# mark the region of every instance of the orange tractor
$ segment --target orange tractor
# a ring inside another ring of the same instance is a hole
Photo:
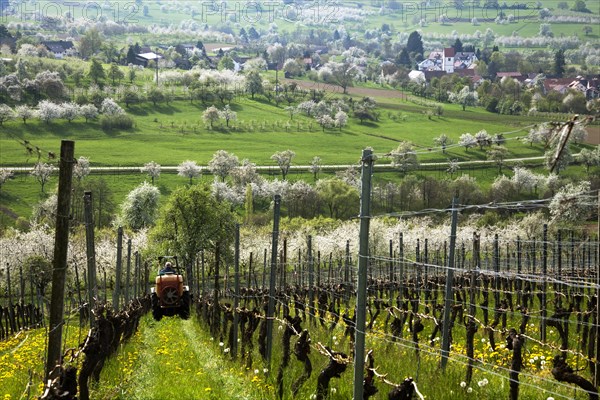
[[[183,319],[188,319],[190,315],[191,293],[190,295],[189,286],[184,285],[184,277],[180,268],[177,262],[177,257],[169,257],[163,256],[159,258],[159,272],[155,279],[155,287],[151,288],[152,311],[153,316],[156,321],[160,321],[163,316],[171,316],[178,315]]]

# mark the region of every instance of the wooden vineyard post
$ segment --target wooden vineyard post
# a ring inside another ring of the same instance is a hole
[[[148,261],[146,261],[148,260],[144,261],[144,269],[143,294],[145,295],[150,293],[150,282],[149,284],[150,278],[150,271]]]
[[[398,288],[399,292],[398,297],[400,301],[403,301],[403,296],[404,290],[403,286],[404,270],[404,253],[403,234],[401,231],[399,234],[399,267]],[[402,306],[399,303],[398,306]]]
[[[274,214],[272,238],[271,268],[270,275],[269,297],[268,302],[267,317],[267,335],[266,362],[268,370],[270,372],[273,340],[273,319],[275,308],[276,282],[277,260],[278,251],[279,225],[280,213],[281,197],[278,193],[274,198]]]
[[[297,255],[297,276],[296,274],[297,280],[297,285],[302,288],[303,286],[303,279],[302,258],[302,250],[299,246],[297,249],[298,254]]]
[[[284,291],[285,293],[286,283],[287,263],[287,238],[285,238],[283,242],[283,254],[281,266],[282,274],[281,287]]]
[[[597,387],[600,382],[600,376],[599,366],[600,364],[598,360],[600,356],[600,189],[598,192],[598,217],[597,236],[596,279],[596,327],[595,325],[596,331],[595,339],[596,337],[595,356],[596,362],[594,378],[594,385]]]
[[[135,251],[134,254],[134,279],[133,290],[134,288],[133,298],[136,299],[139,297],[140,280],[140,255],[138,251]]]
[[[19,301],[22,307],[23,306],[25,305],[25,282],[24,284],[22,265],[19,265]]]
[[[35,292],[34,285],[34,281],[30,273],[29,286],[30,284],[30,302],[33,310],[34,307],[35,309],[35,298],[34,296]],[[81,305],[81,299],[79,295],[79,305]],[[38,323],[37,318],[36,319],[34,323],[36,324]]]
[[[443,335],[442,339],[441,362],[442,369],[445,370],[448,359],[450,347],[450,323],[451,309],[453,298],[453,283],[454,259],[456,238],[457,220],[458,212],[457,208],[458,204],[458,199],[454,196],[452,204],[452,214],[451,229],[448,259],[448,264],[444,302]]]
[[[249,256],[248,273],[248,283],[247,285],[249,289],[252,288],[253,267],[253,252],[250,252]]]
[[[429,279],[429,270],[428,266],[429,260],[428,249],[428,245],[429,241],[426,237],[424,241],[423,264],[423,268],[424,276],[423,283],[424,281],[423,290],[425,291],[424,295],[425,299],[425,304],[429,304],[430,300]]]
[[[570,248],[571,255],[570,259],[571,263],[571,279],[574,279],[575,275],[575,245],[574,232],[572,229],[570,233],[571,245],[571,250]]]
[[[316,286],[317,288],[320,287],[321,279],[320,280],[321,270],[321,255],[320,251],[317,251],[317,255],[316,272]],[[318,297],[318,293],[317,293],[313,295],[316,297]]]
[[[83,304],[81,294],[81,287],[78,268],[78,263],[74,263],[75,281],[75,285],[77,293],[78,307],[78,309],[81,313],[81,309]]]
[[[104,291],[104,303],[107,303],[107,294],[108,288],[107,281],[106,268],[103,268],[103,273]]]
[[[206,286],[205,267],[205,263],[204,250],[201,250],[200,256],[201,258],[201,267],[202,287],[202,295],[203,297],[206,293]]]
[[[562,277],[562,234],[560,230],[558,230],[557,235],[557,270],[556,272],[558,280],[560,283]],[[555,293],[560,291],[562,293],[562,286],[559,282],[553,285]],[[562,302],[561,300],[561,296],[558,296],[557,301],[557,306],[560,307]]]
[[[121,278],[122,268],[122,251],[123,231],[123,227],[118,227],[117,236],[117,253],[115,277],[114,289],[112,298],[113,304],[113,309],[115,313],[119,311],[120,307],[119,303],[120,303]]]
[[[417,238],[416,243],[416,251],[415,249],[416,258],[415,256],[416,262],[415,268],[416,278],[416,283],[415,281],[416,289],[415,287],[418,300],[420,301],[421,297],[421,268],[420,264],[421,260],[420,255],[420,240],[421,239]]]
[[[124,296],[125,301],[125,305],[129,304],[130,298],[130,289],[131,263],[132,245],[132,241],[130,237],[127,242],[127,260],[126,265],[125,288],[125,298]]]
[[[494,273],[494,301],[495,303],[494,308],[496,313],[498,313],[500,308],[500,267],[499,244],[499,238],[498,234],[495,234],[494,241],[494,257],[493,261]]]
[[[522,294],[523,284],[521,279],[522,265],[521,241],[518,235],[516,240],[517,254],[517,276],[516,280],[517,298],[517,303],[521,305],[522,298]]]
[[[10,329],[13,334],[17,331],[14,313],[14,308],[12,298],[12,287],[10,273],[10,268],[8,263],[6,264],[7,278],[7,283],[8,305],[8,312]]]
[[[350,286],[350,240],[346,240],[345,262],[344,281],[346,285]]]
[[[311,325],[315,323],[314,317],[313,300],[313,290],[314,268],[314,264],[312,252],[312,236],[309,235],[307,239],[307,249],[308,273],[308,308],[310,317],[310,321]]]
[[[540,340],[545,343],[546,339],[546,319],[547,313],[546,306],[547,296],[546,298],[547,284],[547,267],[548,245],[548,238],[547,234],[548,228],[547,224],[544,224],[543,229],[543,235],[542,274],[543,283],[542,281],[541,302],[541,317],[540,336]]]
[[[393,305],[394,289],[393,285],[394,279],[394,260],[393,241],[391,238],[389,241],[389,296],[390,306]]]
[[[196,257],[195,262],[195,279],[194,283],[195,283],[193,295],[198,297],[197,298],[201,297],[200,296],[200,281],[201,277],[200,272],[200,264],[201,262],[199,257]]]
[[[267,265],[267,249],[264,249],[263,260],[263,265],[262,284],[262,289],[265,289],[266,285],[266,281]]]
[[[352,286],[352,281],[351,283],[352,278],[350,272],[350,240],[347,240],[346,243],[345,257],[344,280],[344,302],[347,308],[349,306],[350,294],[350,289]]]
[[[84,194],[84,218],[86,238],[87,279],[88,285],[88,298],[89,310],[90,326],[92,326],[94,320],[93,313],[98,294],[97,289],[96,271],[95,252],[94,224],[93,217],[92,200],[93,200],[91,191],[86,191]]]
[[[72,183],[72,174],[74,162],[74,141],[62,140],[61,147],[58,192],[56,221],[52,279],[52,287],[47,349],[46,370],[46,376],[54,379],[53,373],[55,366],[61,362],[62,334],[64,315],[64,303],[65,281],[67,269],[67,260],[69,233],[70,206]]]
[[[367,274],[369,250],[370,202],[371,198],[371,181],[374,157],[371,149],[364,149],[362,155],[362,169],[361,178],[362,186],[360,202],[360,220],[358,274],[358,281],[356,307],[355,340],[354,370],[353,399],[358,400],[363,399],[363,388],[365,353],[365,335],[366,313],[367,281]]]
[[[469,296],[469,313],[468,322],[466,322],[466,351],[468,359],[466,377],[465,382],[470,385],[472,377],[472,373],[474,362],[474,336],[477,330],[477,326],[475,320],[476,308],[475,299],[476,283],[480,262],[480,237],[475,231],[473,234],[473,260],[471,274]]]
[[[239,269],[240,247],[240,225],[236,223],[235,228],[234,270],[234,292],[235,290],[234,299],[234,304],[233,315],[234,319],[233,324],[233,338],[231,352],[232,358],[235,359],[237,358],[239,317],[238,309],[239,307],[240,285],[240,273]]]

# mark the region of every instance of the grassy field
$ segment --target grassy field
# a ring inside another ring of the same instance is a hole
[[[446,155],[436,152],[426,153],[434,145],[433,138],[445,133],[456,142],[461,134],[468,132],[474,134],[483,129],[492,134],[518,131],[536,122],[529,117],[511,117],[495,115],[472,107],[463,112],[456,105],[444,105],[445,112],[442,117],[429,117],[424,114],[425,108],[395,99],[383,100],[380,121],[362,124],[353,118],[344,129],[322,129],[314,120],[297,114],[292,121],[284,109],[264,102],[241,99],[231,106],[238,114],[238,118],[228,130],[222,122],[212,130],[203,124],[201,115],[205,107],[184,101],[179,101],[154,107],[149,103],[133,105],[127,110],[135,119],[135,128],[128,131],[103,131],[97,122],[85,123],[82,119],[69,123],[58,121],[47,124],[34,120],[25,125],[19,121],[12,121],[0,127],[0,166],[27,166],[37,162],[36,156],[28,156],[22,144],[24,139],[43,150],[43,157],[49,151],[58,153],[61,139],[76,140],[76,155],[89,157],[93,166],[140,166],[144,163],[153,160],[163,165],[176,165],[189,158],[206,165],[216,151],[222,149],[236,154],[240,159],[247,158],[260,165],[276,165],[269,157],[277,151],[290,149],[296,152],[295,164],[308,164],[314,156],[320,156],[325,164],[345,164],[355,162],[363,148],[370,146],[378,153],[386,153],[396,148],[399,141],[409,141],[425,152],[421,156],[420,162],[446,161],[448,157],[464,160],[485,158],[485,152],[455,148]],[[512,157],[528,157],[541,155],[540,146],[529,147],[517,141],[507,141]],[[522,131],[507,135],[507,139],[527,133]]]
[[[456,143],[460,135],[466,132],[474,134],[484,128],[491,134],[509,132],[506,145],[510,152],[509,158],[535,157],[544,154],[541,145],[529,146],[516,139],[526,133],[526,128],[536,121],[529,117],[514,117],[492,114],[477,108],[468,108],[464,111],[457,105],[445,105],[443,117],[429,117],[423,113],[428,108],[398,99],[379,98],[381,115],[378,122],[362,124],[351,118],[349,125],[341,130],[328,128],[325,133],[313,119],[297,114],[291,122],[285,109],[261,101],[242,98],[231,106],[238,114],[238,118],[229,129],[221,123],[211,130],[201,120],[203,106],[185,101],[179,101],[154,107],[149,103],[134,105],[127,110],[135,118],[135,128],[129,131],[104,132],[96,121],[86,123],[81,119],[70,123],[58,121],[47,124],[37,121],[29,121],[26,125],[16,119],[0,126],[0,167],[32,166],[38,159],[37,155],[28,154],[23,146],[24,140],[39,148],[42,161],[46,161],[47,152],[59,153],[61,139],[75,140],[76,155],[90,158],[92,166],[119,166],[140,167],[146,162],[155,161],[164,166],[175,166],[187,159],[195,160],[199,165],[207,165],[215,152],[222,149],[235,154],[241,159],[247,158],[259,165],[271,166],[273,175],[280,176],[276,163],[270,158],[275,152],[290,149],[297,153],[293,165],[308,165],[314,156],[320,156],[323,164],[356,164],[363,148],[370,146],[381,156],[377,163],[390,163],[384,155],[398,146],[399,141],[410,141],[415,143],[420,163],[442,163],[442,170],[450,158],[462,161],[487,159],[486,150],[475,148],[468,150],[458,146],[450,147],[445,154],[436,149],[433,139],[444,132]],[[3,224],[19,216],[29,217],[34,205],[47,196],[33,178],[25,174],[17,174],[15,178],[4,185],[0,194],[0,199],[4,210],[2,214]],[[113,192],[116,201],[119,205],[129,191],[148,178],[140,173],[132,173],[111,175],[95,173],[94,177],[104,179]],[[167,195],[175,188],[188,182],[186,178],[164,172],[157,182],[163,195]],[[489,186],[496,176],[495,168],[488,168],[479,173],[469,170],[485,188]],[[302,174],[293,174],[290,179],[303,179],[312,183],[312,176],[306,171]],[[53,193],[57,184],[56,177],[51,177],[46,187],[46,193]],[[380,179],[394,181],[403,177],[396,173],[388,173]],[[203,176],[205,180],[212,180],[212,176]]]
[[[451,34],[454,30],[460,34],[473,34],[478,30],[483,32],[490,27],[497,35],[510,36],[516,31],[520,37],[538,36],[540,24],[545,22],[539,19],[539,11],[533,3],[525,10],[499,10],[492,8],[474,7],[470,1],[463,10],[456,10],[450,2],[427,5],[407,2],[403,11],[392,12],[388,9],[381,13],[380,8],[367,2],[362,2],[362,9],[370,14],[362,21],[344,20],[344,10],[356,10],[357,4],[336,2],[307,3],[291,12],[281,4],[270,3],[257,6],[252,2],[239,2],[223,7],[218,2],[216,10],[192,1],[164,2],[144,2],[142,6],[131,9],[132,3],[118,2],[108,3],[104,6],[74,3],[68,6],[55,1],[38,1],[35,6],[21,6],[21,12],[26,13],[36,10],[47,16],[58,16],[70,11],[75,18],[93,20],[103,17],[109,20],[145,26],[176,27],[191,22],[201,26],[205,24],[225,30],[231,29],[236,35],[243,26],[247,30],[251,25],[264,32],[275,22],[278,32],[293,32],[299,29],[334,29],[340,26],[360,36],[368,29],[379,29],[383,23],[390,24],[396,32],[411,32],[418,29],[425,34]],[[587,37],[582,30],[584,23],[552,23],[552,31],[556,37],[577,35],[581,40],[597,40],[600,36],[600,27],[591,23],[592,31]],[[560,15],[584,17],[598,17],[600,10],[592,1],[586,1],[591,13],[579,13],[558,8],[559,0],[542,0],[540,6],[550,9],[553,15]],[[154,45],[177,42],[181,38],[140,35],[134,33],[116,37]],[[502,12],[505,16],[513,15],[515,22],[508,24],[497,24],[492,21]],[[5,22],[24,22],[23,16],[4,16]],[[445,13],[451,21],[445,24],[438,23],[438,18]],[[418,19],[425,19],[429,22],[424,26],[418,25]],[[475,17],[481,21],[477,27],[470,22]],[[190,34],[185,40],[194,42],[194,35]],[[146,5],[148,14],[143,13]],[[573,2],[568,2],[569,8]]]

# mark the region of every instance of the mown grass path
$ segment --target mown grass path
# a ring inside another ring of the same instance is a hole
[[[144,319],[136,336],[106,367],[98,389],[100,398],[135,399],[143,400],[154,399],[270,399],[270,391],[265,385],[260,383],[264,378],[256,376],[253,371],[246,371],[238,364],[229,363],[220,353],[227,350],[214,341],[201,328],[195,320],[184,321],[178,318],[165,318],[157,323],[148,316]]]

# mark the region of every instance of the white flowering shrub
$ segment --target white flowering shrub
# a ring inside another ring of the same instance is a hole
[[[40,120],[48,124],[52,121],[61,117],[62,111],[62,107],[59,105],[47,100],[44,100],[38,103],[38,108],[37,115]]]
[[[197,165],[196,161],[186,160],[180,164],[177,168],[178,174],[180,176],[185,177],[190,179],[190,184],[192,184],[192,179],[201,176],[201,167]]]
[[[75,103],[71,102],[67,103],[63,103],[61,106],[62,111],[61,116],[62,118],[66,119],[69,123],[80,116],[81,116],[81,109],[79,105]]]
[[[552,199],[549,205],[549,208],[553,221],[562,222],[572,222],[584,220],[588,218],[597,206],[597,195],[592,194],[590,190],[591,185],[589,181],[583,181],[578,183],[569,183],[559,190]]]
[[[100,112],[104,115],[111,116],[115,116],[125,114],[125,111],[111,98],[105,98],[102,102],[100,109]]]
[[[88,176],[91,171],[89,158],[82,156],[81,156],[76,160],[78,161],[74,164],[73,171],[73,175],[76,179],[80,180]]]

